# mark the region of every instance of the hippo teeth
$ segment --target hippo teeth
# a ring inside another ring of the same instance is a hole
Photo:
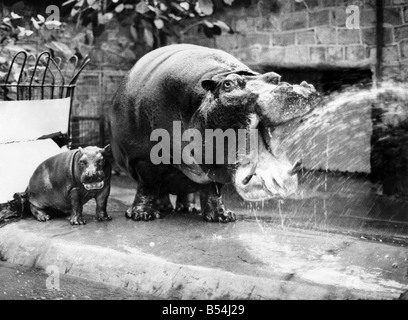
[[[103,188],[104,184],[104,183],[102,180],[101,182],[91,183],[85,183],[83,184],[84,186],[87,190],[92,190],[99,189]]]

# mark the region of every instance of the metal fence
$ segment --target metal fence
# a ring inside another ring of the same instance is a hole
[[[109,142],[108,125],[108,121],[107,116],[109,107],[113,97],[119,85],[127,71],[104,70],[96,70],[88,71],[84,70],[81,75],[77,83],[77,88],[74,99],[71,116],[71,147],[74,148],[85,146],[94,145],[102,147]]]

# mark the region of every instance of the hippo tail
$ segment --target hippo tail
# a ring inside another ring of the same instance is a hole
[[[30,213],[28,198],[28,192],[22,192],[20,193],[15,193],[12,200],[10,201],[2,207],[0,207],[1,211],[0,212],[0,228],[7,224],[16,221],[20,220],[23,216]]]

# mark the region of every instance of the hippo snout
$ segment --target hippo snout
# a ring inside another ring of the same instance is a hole
[[[99,171],[85,171],[83,174],[83,181],[84,183],[99,182],[104,180],[104,173]]]
[[[309,84],[305,81],[304,81],[297,85],[298,84],[292,85],[290,84],[285,82],[281,82],[276,89],[273,90],[273,92],[277,92],[282,95],[290,95],[294,97],[296,97],[300,99],[311,98],[313,99],[318,97],[319,95],[313,85]]]
[[[308,84],[306,81],[302,81],[300,84],[300,86],[301,86],[305,88],[309,89],[313,92],[316,92],[315,88],[312,84]]]

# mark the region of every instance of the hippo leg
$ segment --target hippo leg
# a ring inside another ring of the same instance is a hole
[[[195,198],[195,193],[191,193],[189,194],[179,195],[177,196],[176,207],[176,212],[183,213],[199,213],[200,211],[197,206],[197,204]]]
[[[50,220],[50,216],[43,210],[45,209],[41,209],[37,207],[32,204],[30,204],[30,209],[32,213],[37,220],[41,222],[45,222],[49,220]]]
[[[135,221],[139,221],[142,220],[146,221],[153,220],[156,218],[161,218],[162,215],[157,208],[156,202],[157,198],[156,196],[146,190],[143,186],[139,186],[134,200],[131,208],[126,211],[126,217]]]
[[[110,188],[106,188],[105,190],[96,196],[95,201],[96,199],[96,219],[99,221],[108,221],[112,220],[111,215],[110,217],[107,213],[107,205],[108,197],[110,192]]]
[[[156,199],[156,204],[157,210],[161,212],[163,214],[167,214],[173,212],[173,206],[170,200],[169,195],[170,194],[166,194]]]
[[[233,222],[237,219],[235,213],[227,209],[223,203],[221,194],[220,192],[222,185],[218,183],[211,183],[207,186],[207,190],[203,190],[200,195],[201,195],[201,203],[203,208],[203,216],[204,220],[211,222]]]
[[[81,201],[81,199],[78,188],[73,188],[70,192],[69,194],[71,202],[72,211],[71,215],[70,220],[71,225],[82,225],[86,224],[86,220],[83,219],[82,214],[83,207]]]

